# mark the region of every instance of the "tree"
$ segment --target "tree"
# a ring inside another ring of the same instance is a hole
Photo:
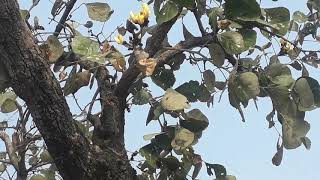
[[[0,127],[0,137],[5,144],[6,151],[0,154],[0,172],[5,173],[16,172],[17,179],[54,179],[60,177],[64,179],[154,179],[185,179],[193,166],[192,179],[196,178],[204,163],[210,176],[214,174],[218,180],[232,180],[234,176],[228,175],[224,165],[206,163],[192,148],[209,124],[208,118],[198,109],[190,109],[192,103],[201,102],[210,106],[216,94],[228,93],[230,105],[238,110],[243,122],[245,118],[243,110],[251,100],[254,104],[258,98],[269,98],[272,102],[273,110],[266,118],[271,129],[278,122],[282,128],[277,144],[277,152],[272,159],[274,165],[280,165],[284,149],[295,149],[303,144],[309,150],[311,142],[307,135],[311,125],[304,119],[306,112],[320,107],[320,84],[308,74],[307,66],[319,67],[318,50],[302,48],[305,39],[320,39],[317,35],[319,2],[315,0],[308,0],[307,5],[310,11],[307,15],[298,11],[294,13],[290,21],[290,11],[284,7],[262,8],[256,0],[218,0],[214,1],[198,0],[152,0],[142,6],[140,12],[131,13],[124,26],[115,28],[118,33],[113,41],[111,36],[105,38],[103,31],[96,33],[91,29],[95,24],[104,23],[112,16],[114,10],[106,3],[78,3],[74,0],[65,1],[55,0],[51,13],[53,22],[57,24],[54,31],[50,33],[39,21],[37,17],[30,21],[30,12],[40,1],[35,0],[29,10],[20,10],[17,0],[2,0],[0,4],[0,92],[0,105],[2,113],[18,112],[17,120],[14,125],[2,120]],[[154,120],[159,122],[161,132],[145,136],[151,142],[128,157],[124,143],[125,112],[130,112],[130,106],[151,104],[146,123]],[[169,45],[167,35],[171,28],[187,13],[191,13],[195,17],[201,36],[197,37],[188,32],[188,24],[183,24],[183,34],[185,39],[174,45]],[[75,116],[71,111],[65,97],[70,95],[77,101],[77,91],[86,85],[95,92],[91,101],[84,107],[79,106],[81,113]],[[202,81],[188,81],[173,88],[176,80],[174,74],[183,63],[190,63],[200,70]],[[90,20],[81,25],[88,30],[89,36],[82,35],[72,17],[80,6],[86,6]],[[164,90],[163,96],[154,97],[145,78],[151,78],[152,82]],[[256,38],[261,34],[270,40],[263,46],[256,45]],[[129,164],[139,155],[145,159],[136,168]],[[149,20],[150,11],[151,6],[156,17],[156,24],[152,26]],[[290,40],[284,36],[290,32],[296,32],[297,38]],[[128,57],[115,47],[124,46],[129,52]],[[176,123],[171,124],[166,121],[165,116],[170,116],[176,119]],[[301,77],[295,79],[290,71],[301,71]],[[276,47],[279,43],[279,51],[270,53],[271,47]],[[224,77],[224,81],[217,81],[218,77]],[[267,62],[260,61],[262,57],[266,57]]]

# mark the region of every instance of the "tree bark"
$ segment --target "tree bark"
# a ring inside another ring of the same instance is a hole
[[[70,110],[62,92],[61,87],[51,71],[47,60],[42,57],[38,46],[34,42],[33,36],[20,16],[18,4],[16,0],[2,0],[0,3],[0,61],[4,66],[8,73],[10,81],[10,85],[18,96],[25,101],[31,113],[33,120],[44,139],[50,153],[60,173],[65,180],[74,179],[84,180],[105,179],[113,179],[126,180],[135,179],[135,173],[128,160],[125,152],[124,145],[114,147],[110,146],[106,147],[93,146],[80,131],[73,119]],[[120,115],[117,120],[124,121],[124,113],[118,105]]]

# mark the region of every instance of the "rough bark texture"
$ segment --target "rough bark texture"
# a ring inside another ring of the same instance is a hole
[[[0,3],[0,60],[4,65],[8,73],[10,80],[10,85],[18,96],[25,101],[30,111],[34,121],[45,141],[49,151],[62,177],[67,180],[72,179],[118,179],[129,180],[135,178],[134,171],[129,163],[124,149],[124,145],[114,147],[109,142],[108,147],[92,146],[81,132],[75,123],[59,84],[51,71],[46,59],[42,58],[38,47],[33,40],[33,36],[20,16],[17,0],[2,0]],[[121,116],[117,116],[119,120],[124,121],[123,110],[119,108]]]

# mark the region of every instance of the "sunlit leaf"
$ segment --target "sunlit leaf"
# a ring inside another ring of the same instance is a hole
[[[10,91],[0,94],[0,104],[1,112],[4,113],[9,113],[15,111],[17,109],[16,100],[17,97],[15,93],[11,91]]]
[[[163,108],[167,110],[172,111],[182,110],[186,108],[190,108],[191,105],[189,103],[186,97],[174,90],[170,88],[168,88],[164,96],[161,101],[161,104]]]
[[[91,39],[87,37],[83,36],[82,36],[78,31],[72,41],[71,45],[73,52],[80,55],[85,59],[101,63],[104,63],[105,59],[105,54],[102,54],[100,51],[100,47],[98,42]]]
[[[244,51],[245,51],[245,42],[243,37],[239,32],[231,31],[226,31],[228,32],[224,32],[217,35],[218,40],[226,52],[230,54],[238,54]]]

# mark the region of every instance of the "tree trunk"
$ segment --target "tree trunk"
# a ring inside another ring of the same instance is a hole
[[[58,82],[51,71],[47,60],[42,57],[38,46],[34,42],[33,36],[22,19],[19,12],[18,4],[16,0],[0,0],[0,62],[4,64],[10,79],[10,85],[18,96],[25,101],[31,113],[33,120],[44,139],[50,153],[60,173],[65,180],[74,179],[80,180],[109,179],[113,179],[126,180],[135,179],[135,173],[128,160],[123,143],[123,137],[117,137],[122,141],[120,146],[109,143],[107,147],[93,146],[85,137],[81,132],[75,123],[67,103],[64,97],[60,86]],[[123,104],[119,103],[116,107],[121,116],[113,117],[114,121],[120,121],[120,131],[123,131],[124,119],[124,113]]]

